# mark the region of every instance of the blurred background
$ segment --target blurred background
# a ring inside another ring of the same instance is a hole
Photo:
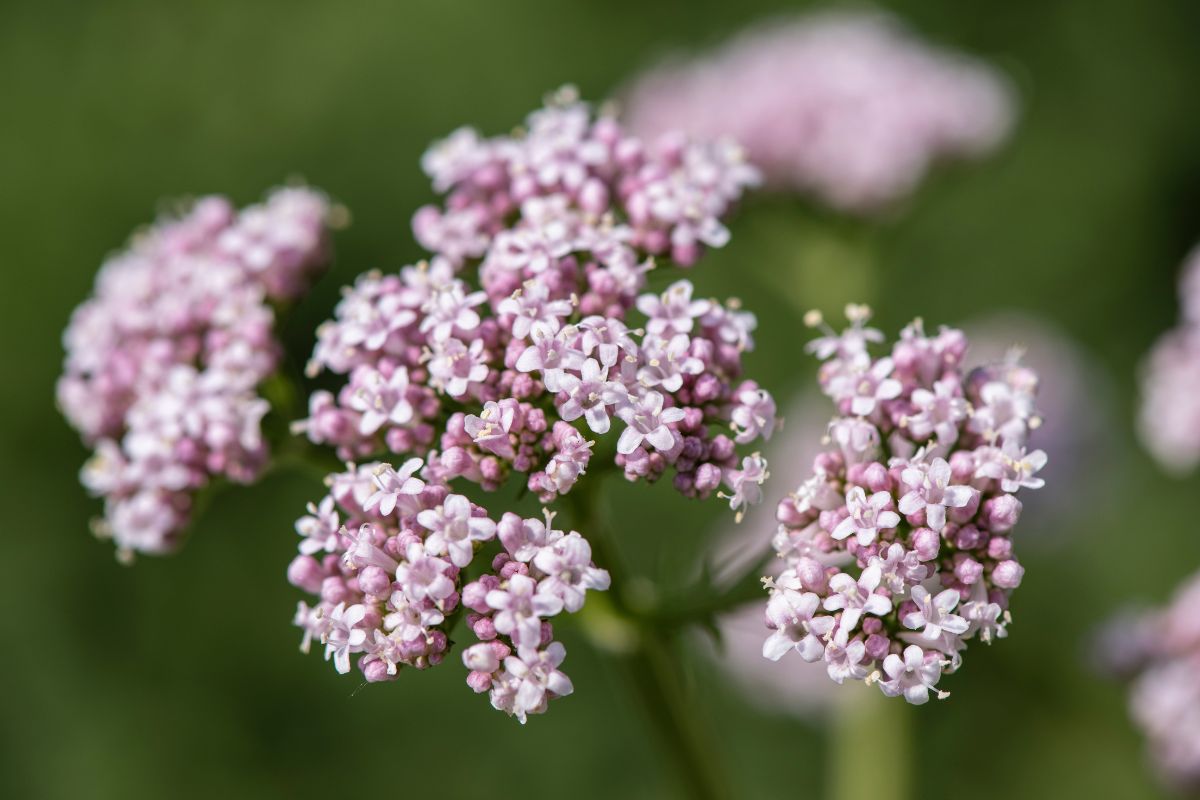
[[[797,6],[771,2],[358,2],[9,2],[0,5],[0,220],[6,244],[0,342],[5,369],[0,420],[0,468],[7,546],[1,568],[0,797],[285,797],[412,794],[465,798],[512,790],[533,797],[665,797],[677,790],[643,719],[616,672],[575,631],[564,630],[576,694],[522,728],[467,691],[456,665],[365,688],[297,649],[300,634],[289,624],[299,594],[283,578],[296,544],[291,524],[321,488],[310,474],[279,472],[255,488],[231,490],[202,518],[181,555],[122,567],[87,528],[98,509],[76,482],[86,451],[53,406],[53,385],[62,365],[60,333],[105,256],[154,215],[160,198],[219,191],[244,204],[298,175],[352,209],[353,225],[336,236],[337,264],[287,323],[288,349],[305,356],[341,285],[368,268],[394,269],[421,256],[409,230],[410,213],[433,196],[417,161],[428,143],[465,123],[492,134],[510,129],[552,88],[573,81],[585,97],[600,101],[666,54],[715,44],[746,24]],[[1089,670],[1087,637],[1110,613],[1131,601],[1161,602],[1200,562],[1195,515],[1200,479],[1166,477],[1135,442],[1136,365],[1153,340],[1176,321],[1176,270],[1200,232],[1200,117],[1194,88],[1200,71],[1200,6],[1190,2],[1007,3],[985,8],[946,0],[914,0],[893,6],[921,36],[992,62],[1016,87],[1020,112],[1009,141],[987,160],[937,171],[913,197],[875,222],[848,222],[789,199],[753,200],[734,221],[732,244],[707,258],[692,276],[705,294],[741,296],[761,322],[749,368],[786,407],[813,381],[814,364],[801,350],[803,309],[867,299],[890,334],[918,314],[931,323],[971,324],[1004,311],[1038,319],[1083,359],[1083,388],[1061,404],[1066,414],[1092,420],[1083,455],[1025,516],[1017,541],[1027,578],[1013,599],[1011,636],[995,648],[972,647],[966,668],[943,682],[953,698],[912,710],[912,770],[923,797],[1153,797],[1161,794],[1127,714],[1124,690]],[[742,797],[824,797],[827,715],[790,713],[784,706],[750,702],[695,641],[686,665],[699,712],[720,731],[721,751]],[[697,556],[723,533],[720,503],[689,504],[671,491],[611,486],[626,557],[640,573],[667,588],[687,585]],[[883,734],[861,740],[862,759],[889,747]],[[745,523],[770,527],[771,501]],[[1000,326],[1022,342],[1026,325]]]

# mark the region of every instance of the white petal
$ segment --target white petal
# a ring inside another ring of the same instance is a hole
[[[622,433],[618,441],[617,448],[618,454],[627,455],[631,453],[639,447],[644,437],[641,433],[632,427],[627,427]]]
[[[780,631],[775,631],[764,641],[762,652],[763,656],[772,661],[777,661],[784,655],[796,646],[792,640]]]

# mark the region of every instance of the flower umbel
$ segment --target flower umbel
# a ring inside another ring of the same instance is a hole
[[[743,32],[712,53],[663,65],[639,77],[625,94],[630,128],[643,135],[678,129],[699,136],[729,135],[744,146],[772,189],[804,192],[839,210],[859,214],[873,213],[911,193],[934,164],[942,160],[978,156],[995,146],[1007,134],[1014,113],[1011,94],[999,73],[966,57],[929,46],[888,15],[871,12],[827,12],[779,20]]]
[[[594,564],[586,532],[555,530],[550,512],[545,520],[493,513],[467,499],[473,487],[492,492],[515,478],[545,506],[574,490],[589,470],[617,469],[629,480],[652,482],[670,473],[676,491],[700,499],[720,491],[737,513],[760,499],[767,462],[738,449],[769,437],[776,424],[771,396],[742,375],[742,354],[752,348],[755,319],[737,303],[698,298],[692,281],[679,278],[656,292],[647,288],[651,271],[692,266],[707,248],[723,246],[729,237],[723,221],[757,175],[730,141],[698,142],[675,136],[643,143],[563,89],[515,135],[487,138],[463,128],[430,149],[422,163],[444,201],[417,211],[412,230],[431,258],[393,274],[367,273],[346,291],[333,319],[321,326],[309,372],[346,376],[339,390],[313,393],[308,418],[295,426],[314,443],[332,445],[344,460],[420,459],[420,469],[360,468],[331,478],[336,510],[326,500],[305,518],[305,538],[290,574],[293,583],[321,597],[315,612],[297,616],[307,640],[327,635],[327,618],[338,603],[365,607],[359,666],[369,681],[390,679],[405,665],[422,668],[443,660],[456,613],[462,612],[481,643],[463,651],[470,686],[521,722],[573,688],[560,669],[565,651],[554,639],[550,618],[582,609],[587,591],[607,589],[609,574]],[[318,561],[314,548],[333,543],[333,553]],[[328,528],[341,519],[341,532],[331,539]]]
[[[1200,462],[1200,246],[1188,257],[1180,287],[1181,321],[1174,329],[1162,335],[1148,355],[1143,366],[1141,381],[1142,404],[1139,421],[1139,428],[1144,445],[1163,467],[1180,474],[1193,471]]]
[[[1131,680],[1128,702],[1131,717],[1146,738],[1149,751],[1158,773],[1166,782],[1181,790],[1193,791],[1200,786],[1200,621],[1200,576],[1193,575],[1184,581],[1164,607],[1149,610],[1127,611],[1108,623],[1102,633],[1096,655],[1105,670]]]
[[[1022,506],[1015,493],[1043,485],[1035,474],[1047,460],[1043,451],[1025,451],[1028,431],[1039,423],[1033,409],[1037,376],[1014,361],[964,371],[967,340],[960,332],[946,327],[930,337],[918,320],[905,329],[887,357],[872,358],[867,347],[882,336],[865,326],[869,313],[860,306],[846,310],[852,327],[841,335],[828,329],[812,348],[822,360],[818,382],[841,414],[830,423],[827,449],[815,458],[811,477],[778,507],[779,528],[774,543],[782,563],[778,576],[767,580],[770,591],[766,617],[771,633],[762,650],[773,661],[795,649],[806,661],[824,661],[830,677],[839,684],[848,678],[877,683],[884,694],[920,704],[948,694],[936,687],[941,677],[957,670],[968,639],[990,640],[1006,635],[1008,596],[1020,583],[1024,570],[1013,557],[1009,536]],[[823,327],[819,315],[809,315],[809,323]],[[896,384],[880,393],[883,380]]]
[[[68,356],[57,390],[60,409],[96,452],[81,474],[85,487],[105,500],[105,516],[97,531],[113,539],[120,554],[168,552],[177,546],[189,519],[195,493],[218,476],[243,484],[254,480],[270,456],[259,425],[270,406],[257,389],[276,369],[281,355],[274,337],[275,306],[298,299],[328,263],[331,207],[325,195],[302,187],[275,190],[263,203],[237,211],[224,197],[202,197],[177,217],[162,219],[133,238],[128,248],[107,260],[97,278],[94,297],[77,308],[63,337]]]

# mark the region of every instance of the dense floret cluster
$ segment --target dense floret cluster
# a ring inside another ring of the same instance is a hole
[[[275,305],[297,299],[328,262],[331,206],[323,195],[302,187],[275,190],[263,203],[238,211],[223,197],[200,198],[179,216],[162,220],[134,237],[127,250],[110,257],[99,273],[93,297],[76,309],[64,338],[67,356],[57,391],[60,408],[96,452],[81,474],[86,488],[105,499],[105,516],[96,531],[114,540],[121,554],[166,552],[176,546],[187,523],[195,493],[217,476],[242,483],[255,479],[269,456],[259,425],[270,406],[256,388],[277,369],[280,353],[274,337]]]
[[[1047,461],[1044,452],[1026,450],[1027,434],[1039,421],[1033,404],[1038,378],[1029,369],[1011,361],[967,371],[963,368],[968,343],[962,332],[947,328],[928,336],[919,320],[905,329],[887,357],[872,358],[868,347],[883,340],[882,334],[866,326],[868,310],[852,306],[846,310],[852,326],[839,335],[829,329],[809,347],[823,362],[818,377],[823,392],[835,403],[838,415],[828,426],[828,448],[815,458],[812,475],[778,506],[779,529],[774,542],[784,569],[766,581],[771,593],[765,619],[772,632],[763,647],[764,656],[776,660],[795,649],[806,662],[824,661],[829,677],[839,684],[848,679],[877,683],[886,696],[903,695],[910,703],[926,703],[944,673],[957,671],[968,639],[989,641],[1006,635],[1008,595],[1020,584],[1024,570],[1014,558],[1010,534],[1021,512],[1020,490],[1041,488],[1043,481],[1035,475]],[[824,326],[815,313],[808,322]]]
[[[1141,385],[1143,399],[1139,426],[1142,440],[1149,451],[1167,469],[1180,473],[1191,471],[1200,463],[1200,247],[1188,257],[1180,285],[1181,320],[1177,327],[1162,336],[1152,349],[1144,364]]]
[[[1147,738],[1150,754],[1161,777],[1167,782],[1181,788],[1193,790],[1200,786],[1200,576],[1192,576],[1179,587],[1170,602],[1163,608],[1149,611],[1127,612],[1111,622],[1103,634],[1098,655],[1101,663],[1115,673],[1132,680],[1129,698],[1131,716]]]
[[[717,51],[690,61],[666,64],[638,78],[626,94],[627,116],[631,129],[643,135],[678,129],[700,136],[729,135],[738,139],[773,188],[810,193],[840,211],[870,213],[911,193],[936,161],[980,155],[1002,140],[1011,126],[1013,103],[1004,81],[992,69],[959,55],[931,49],[889,17],[875,13],[826,13],[777,22],[747,31]]]
[[[456,480],[494,491],[515,475],[546,505],[573,490],[608,437],[603,456],[630,480],[654,481],[670,472],[675,489],[692,498],[720,492],[736,512],[759,500],[767,466],[761,455],[739,455],[738,447],[769,437],[775,425],[775,401],[754,382],[742,378],[742,355],[753,346],[754,317],[737,304],[699,298],[689,280],[677,280],[661,291],[647,291],[656,259],[690,267],[706,247],[723,246],[729,234],[722,221],[756,176],[731,142],[700,143],[673,136],[648,144],[625,135],[611,116],[596,116],[567,90],[529,117],[524,132],[490,139],[464,128],[430,149],[422,163],[445,202],[418,210],[413,223],[418,240],[434,252],[429,260],[392,274],[368,273],[347,290],[332,320],[320,328],[310,372],[345,376],[339,390],[313,393],[308,418],[296,425],[313,443],[333,445],[344,460],[415,458],[400,473],[372,468],[363,479],[385,493],[397,486],[424,486],[416,526],[405,518],[373,519],[372,547],[390,547],[384,571],[392,582],[365,601],[353,553],[362,537],[353,524],[304,538],[305,557],[329,552],[319,571],[309,560],[292,581],[323,599],[299,621],[309,635],[335,642],[326,620],[354,609],[353,642],[340,652],[364,652],[359,664],[371,680],[395,674],[371,665],[380,660],[424,666],[445,650],[444,614],[459,602],[488,622],[471,622],[484,644],[465,652],[474,688],[491,690],[494,705],[519,717],[542,710],[545,693],[515,689],[514,676],[537,674],[552,695],[571,685],[557,671],[562,647],[537,638],[537,621],[582,604],[582,590],[545,589],[565,581],[603,588],[608,578],[590,564],[590,547],[580,534],[555,532],[548,523],[502,515],[496,523],[449,487]],[[430,599],[404,588],[415,559],[440,558],[457,571],[497,532],[504,549],[489,576],[461,587],[452,574],[440,586],[454,594]],[[437,605],[437,621],[398,627],[397,599]],[[434,516],[459,519],[461,538],[439,537],[429,525]],[[364,508],[335,497],[317,510],[338,504],[358,522]],[[419,655],[392,660],[379,652],[396,646]],[[325,584],[351,586],[352,601]]]
[[[449,633],[462,612],[480,642],[463,652],[470,686],[479,692],[489,691],[494,706],[525,721],[527,715],[545,712],[547,700],[572,693],[572,684],[558,668],[566,651],[554,640],[550,617],[581,609],[586,591],[608,589],[609,575],[592,564],[590,544],[578,533],[553,529],[553,514],[547,513],[544,521],[506,513],[496,523],[484,510],[442,483],[428,483],[416,477],[423,462],[412,458],[398,471],[385,464],[364,465],[330,477],[330,493],[297,523],[301,553],[289,566],[289,581],[321,598],[313,608],[300,602],[295,622],[305,630],[302,649],[307,652],[313,639],[321,641],[339,673],[350,671],[352,654],[359,654],[358,667],[369,682],[395,679],[401,666],[423,669],[441,663],[449,647]],[[479,547],[497,539],[504,549],[490,560],[490,570],[475,580],[465,578]]]

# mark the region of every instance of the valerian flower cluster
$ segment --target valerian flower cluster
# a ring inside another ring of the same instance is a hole
[[[772,632],[762,648],[764,656],[775,660],[794,650],[807,662],[823,661],[832,681],[863,680],[917,705],[947,694],[936,687],[942,675],[957,671],[968,639],[989,641],[1006,635],[1008,596],[1023,579],[1009,536],[1021,512],[1020,490],[1041,488],[1045,453],[1026,450],[1027,433],[1038,424],[1034,404],[1037,376],[1014,362],[963,370],[968,341],[960,331],[947,328],[928,336],[919,320],[906,327],[888,356],[872,358],[869,346],[884,341],[881,332],[865,326],[870,312],[853,305],[846,310],[852,326],[839,335],[829,329],[809,347],[822,361],[819,384],[839,413],[828,427],[828,448],[814,459],[812,475],[777,508],[780,526],[774,542],[784,570],[766,582],[771,592],[765,619]],[[814,313],[808,322],[824,325]]]
[[[698,136],[731,135],[741,142],[772,188],[809,193],[842,212],[870,213],[911,193],[933,164],[944,159],[976,156],[994,147],[1010,129],[1014,106],[1003,80],[995,71],[966,57],[930,48],[889,17],[876,13],[834,13],[804,16],[750,29],[713,53],[688,61],[669,63],[640,76],[626,94],[630,129],[643,134],[680,129]]]
[[[60,408],[96,452],[81,474],[86,488],[105,499],[105,517],[96,526],[97,532],[114,540],[123,558],[137,551],[161,554],[174,548],[187,524],[195,494],[216,476],[242,483],[253,481],[270,456],[259,425],[270,406],[256,388],[277,369],[281,351],[274,337],[275,305],[297,299],[328,263],[331,207],[325,196],[305,188],[286,188],[274,191],[263,203],[237,211],[226,198],[212,196],[198,200],[179,217],[167,218],[134,236],[127,250],[108,258],[97,278],[94,297],[77,308],[64,335],[67,357],[57,391]]]
[[[1148,355],[1142,371],[1142,404],[1139,429],[1143,443],[1155,458],[1167,469],[1180,473],[1188,472],[1200,464],[1200,247],[1188,257],[1180,285],[1181,322],[1175,328],[1162,336]]]
[[[330,477],[330,494],[297,523],[301,554],[289,566],[289,581],[321,598],[314,608],[300,602],[295,622],[305,630],[302,649],[307,651],[315,637],[341,673],[350,672],[352,653],[368,682],[392,680],[403,666],[423,669],[441,663],[450,645],[448,634],[465,608],[468,625],[481,642],[463,652],[470,686],[479,692],[490,691],[493,705],[525,722],[526,715],[545,712],[548,700],[572,693],[572,683],[558,668],[566,651],[554,640],[550,617],[581,609],[586,591],[608,589],[609,573],[592,565],[590,544],[578,533],[555,530],[550,512],[543,521],[507,513],[494,522],[485,510],[440,482],[427,483],[416,476],[424,462],[414,457],[397,471],[385,464],[367,464]],[[489,573],[469,582],[463,573],[474,564],[477,547],[498,539],[504,550],[489,560]]]
[[[720,493],[737,513],[759,500],[767,463],[757,454],[739,455],[738,448],[769,436],[775,424],[775,402],[757,384],[740,376],[756,319],[737,305],[699,298],[687,279],[647,292],[655,257],[685,267],[729,237],[722,221],[756,175],[730,142],[698,143],[676,136],[645,144],[565,91],[528,118],[524,132],[489,139],[462,128],[428,151],[422,164],[445,201],[419,210],[412,221],[417,239],[434,253],[429,260],[391,274],[367,273],[346,291],[333,320],[321,326],[310,372],[346,376],[339,390],[313,393],[308,418],[296,426],[315,443],[332,445],[347,461],[408,459],[399,473],[386,465],[353,468],[332,480],[333,492],[298,526],[304,536],[291,581],[321,598],[314,608],[302,607],[297,621],[308,638],[318,637],[343,673],[353,653],[368,681],[392,678],[400,665],[424,667],[442,660],[455,611],[463,608],[480,643],[462,653],[473,689],[490,694],[493,705],[521,719],[544,710],[547,699],[570,692],[548,619],[581,608],[585,589],[607,588],[608,574],[591,563],[591,547],[580,533],[554,530],[553,522],[492,513],[453,491],[454,480],[494,491],[515,475],[546,505],[569,492],[600,457],[637,482],[670,474],[675,488],[691,498]],[[472,560],[496,538],[504,549],[491,559]]]
[[[1150,753],[1160,776],[1167,782],[1180,788],[1194,790],[1200,786],[1200,576],[1195,575],[1186,580],[1165,607],[1149,611],[1126,613],[1109,624],[1100,643],[1099,661],[1113,672],[1132,681],[1129,699],[1131,716],[1147,738]]]

